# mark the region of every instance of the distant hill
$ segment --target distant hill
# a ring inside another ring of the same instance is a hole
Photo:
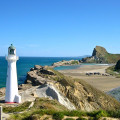
[[[83,59],[79,62],[90,63],[116,63],[120,58],[120,54],[114,54],[108,53],[106,49],[105,48],[100,46],[96,46],[94,49],[91,57],[88,57],[82,58]]]

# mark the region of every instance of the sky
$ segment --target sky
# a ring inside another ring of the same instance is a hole
[[[97,45],[102,46],[106,48],[108,52],[113,53],[120,53],[120,0],[0,0],[0,56],[4,56],[7,55],[7,50],[11,43],[15,46],[17,51],[17,55],[22,56],[50,57],[61,57],[76,56],[91,55],[94,47]]]

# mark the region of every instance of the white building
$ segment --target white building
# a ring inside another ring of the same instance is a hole
[[[11,43],[11,45],[8,49],[8,56],[6,58],[7,62],[8,61],[7,76],[6,88],[5,101],[7,103],[20,103],[21,101],[21,97],[18,93],[18,86],[17,77],[16,62],[19,58],[18,57],[17,55],[16,57],[16,49]]]

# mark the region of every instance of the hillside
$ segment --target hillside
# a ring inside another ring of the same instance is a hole
[[[113,98],[98,90],[93,87],[85,82],[85,81],[78,79],[74,79],[70,77],[65,76],[57,71],[54,70],[48,67],[36,66],[35,67],[33,71],[28,72],[26,83],[29,84],[36,85],[47,84],[51,84],[56,88],[58,89],[61,94],[69,99],[71,103],[73,103],[76,108],[80,110],[87,111],[99,110],[102,109],[107,110],[111,110],[111,109],[115,110],[120,108],[120,103],[118,102]],[[39,78],[41,77],[45,79],[43,79]]]
[[[114,54],[108,53],[106,49],[100,46],[96,46],[93,51],[92,55],[93,56],[84,58],[79,62],[90,63],[116,63],[120,58],[120,54]]]
[[[19,86],[19,90],[20,94],[22,97],[22,102],[24,103],[17,105],[15,104],[11,105],[1,104],[3,107],[3,111],[8,114],[8,113],[12,113],[12,116],[10,116],[10,119],[15,120],[23,120],[27,119],[34,120],[40,119],[41,120],[50,118],[50,120],[62,120],[63,116],[65,118],[69,118],[75,116],[74,120],[76,120],[80,117],[94,117],[97,119],[103,116],[106,117],[120,117],[119,109],[120,107],[120,103],[116,100],[108,95],[96,89],[90,85],[85,82],[84,80],[78,79],[73,78],[65,76],[59,72],[54,70],[51,68],[47,66],[43,67],[38,65],[34,65],[36,66],[30,70],[27,74],[26,84],[23,84]],[[58,118],[62,116],[62,118]],[[68,119],[63,119],[66,120]]]

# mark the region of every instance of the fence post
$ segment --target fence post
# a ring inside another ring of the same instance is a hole
[[[0,106],[0,120],[2,120],[2,106]]]

